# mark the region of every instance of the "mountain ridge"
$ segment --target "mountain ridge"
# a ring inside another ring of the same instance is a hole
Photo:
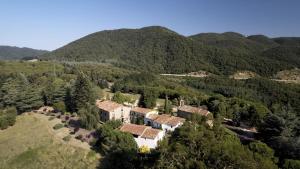
[[[16,60],[26,58],[36,58],[50,51],[34,49],[26,47],[7,46],[4,45],[2,46],[0,46],[0,60]]]
[[[122,29],[108,30],[96,32],[83,37],[64,46],[42,56],[42,58],[47,60],[74,61],[86,61],[107,62],[112,63],[121,67],[150,71],[160,73],[186,73],[196,71],[203,70],[218,74],[230,74],[239,70],[249,70],[264,76],[270,76],[281,70],[294,68],[300,66],[297,50],[289,48],[292,46],[297,46],[298,39],[280,38],[279,40],[262,35],[245,36],[236,32],[214,33],[205,33],[188,36],[181,35],[167,28],[159,26],[151,26],[138,29]],[[281,47],[286,46],[291,62],[273,55],[277,47]]]

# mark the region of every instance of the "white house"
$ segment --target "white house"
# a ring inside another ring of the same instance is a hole
[[[125,132],[127,132],[133,135],[136,142],[139,148],[143,146],[147,146],[149,148],[153,149],[157,147],[158,143],[158,141],[162,140],[165,135],[165,133],[163,130],[155,129],[152,128],[148,126],[132,124],[123,124],[123,125],[120,129],[120,131]]]
[[[183,118],[173,116],[165,114],[161,115],[152,114],[145,118],[145,124],[149,125],[149,124],[154,128],[162,129],[163,131],[168,132],[166,131],[172,132],[178,127],[179,127],[184,124],[185,119]]]

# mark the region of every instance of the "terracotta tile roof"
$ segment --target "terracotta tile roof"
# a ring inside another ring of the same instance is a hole
[[[143,125],[129,124],[124,124],[120,129],[120,131],[126,132],[136,135],[141,136],[143,133],[148,127]]]
[[[100,109],[110,112],[120,107],[122,107],[122,105],[115,102],[111,101],[108,100],[104,101],[97,100],[96,102],[96,106]]]
[[[207,110],[201,107],[196,107],[185,105],[180,107],[179,106],[178,110],[181,111],[192,113],[201,114],[199,115],[207,116],[210,112]]]
[[[162,130],[155,129],[151,128],[147,128],[141,136],[143,138],[154,139],[156,136],[157,138],[157,136]]]
[[[151,120],[153,120],[157,119],[159,115],[157,114],[150,114],[150,116],[149,114],[147,118]]]
[[[166,124],[171,126],[175,126],[180,123],[182,123],[186,120],[184,118],[172,116],[170,115],[162,114],[164,115],[158,115],[154,120],[154,122],[161,124]]]
[[[138,113],[145,114],[149,113],[150,112],[154,110],[145,108],[138,107],[134,107],[131,111]]]
[[[161,124],[165,124],[170,118],[172,116],[164,114],[163,115],[159,115],[154,121],[157,123]]]
[[[175,126],[179,124],[180,123],[182,123],[186,120],[184,118],[172,116],[168,122],[166,124],[170,125],[171,126]]]
[[[154,129],[150,127],[142,125],[130,124],[124,124],[120,129],[120,131],[125,132],[127,132],[135,135],[142,136],[140,137],[145,138],[153,139],[163,130],[155,129]]]

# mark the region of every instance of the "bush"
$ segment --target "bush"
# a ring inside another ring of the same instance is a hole
[[[5,129],[9,127],[9,126],[13,126],[15,123],[17,114],[17,110],[13,107],[12,108],[8,108],[4,110],[0,110],[0,129]]]
[[[283,169],[299,169],[300,167],[300,160],[297,160],[288,159],[284,160],[284,162]]]
[[[55,130],[56,130],[60,129],[64,127],[64,125],[60,123],[56,124],[53,128]]]
[[[54,115],[53,117],[52,115],[51,118],[50,116],[48,120],[50,121],[55,119]]]
[[[69,134],[68,136],[66,136],[62,139],[67,142],[70,141],[71,137]]]
[[[66,113],[66,107],[64,102],[60,101],[61,102],[54,103],[53,106],[55,109],[60,111],[64,113],[65,111]]]

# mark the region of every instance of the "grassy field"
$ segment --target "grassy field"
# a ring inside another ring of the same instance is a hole
[[[54,67],[56,72],[61,72],[63,71],[63,67],[61,64],[52,62],[34,62],[16,61],[1,61],[0,64],[0,74],[20,73],[30,74],[37,73],[47,73],[52,72],[54,71]]]
[[[0,132],[0,169],[72,169],[81,169],[90,168],[92,169],[97,167],[99,160],[99,155],[88,149],[65,142],[60,138],[61,132],[55,131],[51,128],[58,122],[54,120],[49,121],[48,118],[33,114],[26,114],[18,116],[17,122],[14,126]],[[58,130],[65,130],[63,128]]]

